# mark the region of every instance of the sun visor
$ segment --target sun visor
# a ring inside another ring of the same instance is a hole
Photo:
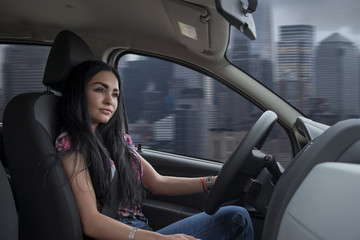
[[[258,4],[258,0],[249,0],[247,5],[241,0],[216,0],[216,7],[219,13],[232,25],[236,28],[240,30],[243,34],[251,40],[256,40],[256,30],[255,23],[251,15],[256,9]]]
[[[201,52],[207,51],[209,48],[209,29],[208,22],[210,18],[210,15],[206,9],[200,6],[181,1],[167,0],[163,0],[164,7],[165,7],[174,30],[175,30],[178,40],[183,44],[189,48]]]

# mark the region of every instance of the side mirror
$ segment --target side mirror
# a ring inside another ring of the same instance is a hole
[[[248,0],[248,6],[246,6],[242,0],[216,0],[216,7],[218,12],[232,25],[236,28],[240,30],[245,36],[252,40],[256,40],[256,30],[254,21],[251,13],[255,11],[257,7],[258,0]]]

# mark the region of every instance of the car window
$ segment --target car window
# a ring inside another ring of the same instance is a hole
[[[4,45],[0,45],[0,117],[2,122],[4,109],[9,101],[15,96],[21,93],[43,91],[47,89],[42,83],[46,61],[51,47],[45,46],[23,45]]]
[[[262,112],[239,94],[212,78],[183,66],[160,59],[129,54],[124,56],[119,60],[118,67],[122,81],[122,85],[130,133],[135,144],[140,144],[144,147],[167,152],[223,162],[230,156]],[[263,148],[269,153],[276,153],[278,158],[285,166],[291,157],[291,148],[289,139],[282,127],[276,126]]]
[[[360,39],[360,34],[358,26],[360,19],[357,9],[360,9],[360,2],[351,0],[337,1],[309,1],[287,0],[273,0],[260,2],[256,11],[252,14],[256,27],[257,39],[253,41],[247,39],[244,35],[234,28],[231,29],[231,39],[226,56],[233,64],[249,74],[278,94],[311,119],[330,125],[342,120],[360,116],[360,63],[359,59]]]
[[[118,67],[122,80],[130,132],[135,143],[151,149],[224,162],[235,149],[257,118],[261,115],[261,111],[237,93],[211,78],[188,68],[167,61],[130,54],[120,59]],[[0,116],[2,121],[4,110],[7,104],[14,96],[26,92],[44,91],[46,88],[42,83],[45,66],[50,47],[46,46],[22,45],[0,45]],[[268,153],[276,153],[277,158],[285,167],[291,158],[291,149],[288,137],[283,129],[279,126],[275,126],[275,130],[270,135],[263,148]]]

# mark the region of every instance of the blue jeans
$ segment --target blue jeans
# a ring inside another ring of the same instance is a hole
[[[118,218],[117,220],[123,223],[133,227],[140,228],[146,228],[144,227],[148,226],[148,221],[145,217],[140,219],[136,218],[135,216],[131,216],[131,217],[122,218]]]
[[[236,206],[221,207],[214,215],[208,215],[205,213],[201,213],[181,220],[159,230],[158,232],[165,235],[176,234],[181,233],[189,235],[202,240],[254,240],[254,235],[253,228],[249,214],[246,209]]]

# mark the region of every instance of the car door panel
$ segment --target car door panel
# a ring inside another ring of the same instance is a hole
[[[147,198],[143,205],[143,210],[145,214],[149,219],[151,227],[155,230],[168,225],[171,223],[198,213],[202,212],[202,205],[206,197],[206,193],[195,194],[182,196],[161,196],[148,193]],[[213,175],[217,175],[221,168],[222,164],[220,163],[197,159],[173,154],[165,153],[149,150],[143,150],[139,152],[156,170],[158,172],[163,175],[175,176],[194,177]]]

